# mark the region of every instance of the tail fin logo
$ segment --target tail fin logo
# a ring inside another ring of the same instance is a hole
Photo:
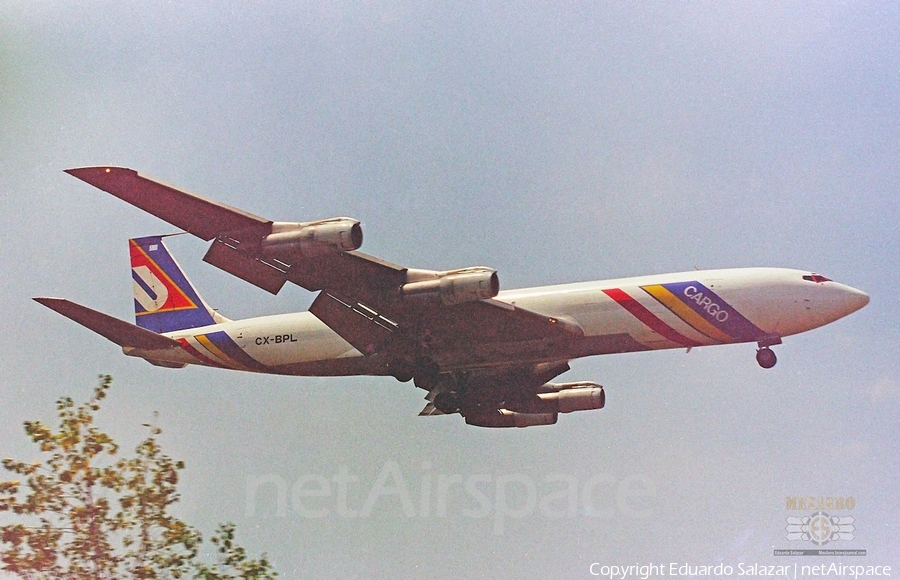
[[[136,266],[132,270],[134,298],[143,309],[148,312],[155,312],[161,309],[165,304],[168,299],[169,293],[164,283],[146,266]]]
[[[132,239],[131,244],[131,254],[133,289],[137,316],[148,314],[199,308],[198,306],[148,253]],[[155,245],[151,245],[146,249],[153,251]]]
[[[136,324],[140,327],[159,333],[171,332],[215,324],[213,312],[204,302],[161,240],[164,236],[152,236],[129,240],[131,263],[135,317]]]

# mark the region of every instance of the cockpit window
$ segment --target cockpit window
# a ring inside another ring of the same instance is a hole
[[[801,277],[805,280],[820,283],[831,281],[830,279],[824,276],[817,274],[812,274],[810,275],[805,275]]]

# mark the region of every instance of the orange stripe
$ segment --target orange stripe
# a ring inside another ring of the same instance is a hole
[[[211,342],[207,336],[202,334],[195,336],[195,339],[212,354],[234,368],[247,371],[253,370],[240,363],[227,355],[214,344]]]
[[[733,342],[732,338],[714,326],[694,311],[680,300],[666,288],[661,285],[650,285],[640,287],[645,291],[684,321],[696,330],[714,340],[727,343]]]
[[[184,338],[179,338],[178,341],[181,345],[183,349],[196,358],[203,364],[214,367],[225,368],[222,364],[206,356],[194,347]]]

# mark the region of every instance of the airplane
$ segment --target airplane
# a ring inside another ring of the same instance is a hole
[[[121,167],[84,167],[65,172],[206,241],[213,241],[202,260],[275,295],[288,281],[318,294],[308,311],[238,320],[226,319],[203,300],[163,243],[165,235],[129,239],[136,324],[131,324],[64,299],[39,297],[35,300],[116,343],[128,354],[162,367],[180,368],[190,364],[253,372],[305,376],[391,376],[425,390],[427,403],[420,415],[460,414],[468,425],[484,427],[522,427],[556,424],[559,414],[604,408],[605,389],[595,382],[549,382],[569,369],[570,360],[595,355],[755,342],[757,363],[768,370],[778,361],[771,347],[782,343],[783,338],[828,324],[861,309],[870,301],[866,293],[813,272],[781,268],[744,268],[695,271],[501,291],[497,271],[481,266],[442,271],[405,268],[359,252],[363,234],[359,220],[343,217],[307,222],[276,222],[182,190]]]

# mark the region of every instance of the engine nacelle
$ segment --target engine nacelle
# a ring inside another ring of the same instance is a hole
[[[584,387],[566,388],[556,392],[546,393],[540,393],[537,395],[543,404],[549,405],[550,408],[560,413],[568,413],[576,411],[587,410],[602,409],[605,405],[605,392],[602,386],[594,384],[596,386]]]
[[[360,222],[354,219],[342,217],[304,223],[278,222],[273,223],[272,232],[261,239],[260,245],[263,252],[267,254],[298,254],[302,256],[315,256],[334,251],[349,251],[358,249],[362,245],[363,237]]]
[[[439,299],[444,305],[449,306],[492,298],[499,293],[499,280],[495,270],[484,267],[473,267],[463,269],[436,273],[434,278],[405,284],[401,288],[401,294],[405,297],[420,299]]]
[[[523,413],[515,412],[504,409],[499,410],[485,415],[466,416],[465,421],[469,425],[492,428],[516,427],[521,428],[532,426],[545,425],[551,425],[556,423],[558,418],[556,413]]]

